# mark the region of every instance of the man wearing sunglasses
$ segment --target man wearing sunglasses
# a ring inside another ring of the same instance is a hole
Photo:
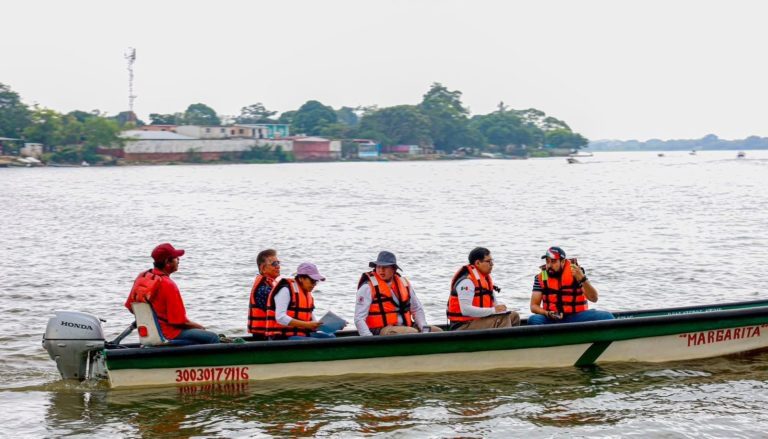
[[[428,326],[422,304],[416,296],[409,281],[396,271],[401,269],[396,262],[396,257],[393,253],[386,251],[381,251],[375,261],[369,263],[369,267],[375,270],[363,273],[358,283],[354,321],[360,336],[409,334],[423,332],[441,332],[441,328],[434,326]]]
[[[251,290],[250,297],[248,320],[248,332],[253,334],[254,338],[260,339],[265,336],[267,321],[267,299],[270,292],[275,285],[277,279],[280,275],[280,262],[275,249],[267,249],[260,252],[257,256],[257,262],[259,273],[255,279]]]
[[[588,302],[598,302],[598,292],[587,277],[583,269],[578,264],[575,259],[566,259],[566,255],[562,248],[554,246],[548,249],[543,257],[545,264],[534,280],[530,306],[532,314],[528,320],[528,325],[535,325],[555,323],[570,323],[601,320],[609,320],[614,318],[610,312],[588,309]]]
[[[520,318],[518,313],[507,309],[506,305],[497,302],[495,292],[500,291],[494,284],[491,275],[494,266],[494,262],[489,249],[482,247],[477,247],[470,252],[468,256],[469,264],[462,267],[455,274],[451,282],[451,289],[447,307],[447,314],[451,330],[474,330],[513,327],[519,325]]]

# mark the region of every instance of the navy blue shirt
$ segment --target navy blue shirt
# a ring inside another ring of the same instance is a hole
[[[270,292],[272,288],[269,282],[262,282],[260,286],[257,289],[255,295],[255,303],[257,307],[261,309],[266,310],[267,306],[267,299]]]

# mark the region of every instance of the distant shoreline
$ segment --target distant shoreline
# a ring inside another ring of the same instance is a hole
[[[333,160],[313,160],[281,162],[277,161],[257,160],[247,161],[229,160],[203,161],[199,162],[183,161],[154,162],[150,161],[121,161],[109,163],[80,164],[64,163],[42,163],[34,164],[14,161],[20,158],[15,156],[0,156],[0,168],[25,167],[79,168],[90,167],[122,167],[145,166],[172,166],[242,164],[291,164],[314,163],[377,163],[400,162],[451,161],[490,160],[522,160],[546,158],[565,158],[569,155],[535,156],[524,157],[516,156],[503,156],[499,157],[435,155],[435,156],[393,157],[374,159],[362,159],[356,158]],[[627,152],[634,153],[690,153],[690,150],[651,149],[643,150],[602,150],[596,151],[586,148],[578,152],[582,154]],[[697,153],[718,152],[730,152],[751,151],[747,149],[708,149],[706,150],[696,150]],[[768,148],[753,148],[752,151],[764,151]]]
[[[768,149],[768,137],[750,136],[744,139],[729,140],[721,139],[712,133],[700,139],[677,139],[669,140],[651,139],[646,141],[630,140],[600,140],[590,141],[585,149],[592,151],[660,151],[690,151],[745,150],[761,150]]]

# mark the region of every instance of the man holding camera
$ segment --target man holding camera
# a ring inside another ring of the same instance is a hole
[[[597,302],[599,294],[575,259],[566,259],[566,253],[559,247],[554,246],[549,248],[543,258],[546,263],[534,280],[530,306],[532,314],[528,320],[528,325],[534,325],[556,323],[570,323],[614,319],[610,312],[588,309],[588,302]]]

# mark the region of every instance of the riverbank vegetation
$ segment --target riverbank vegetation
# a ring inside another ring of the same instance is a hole
[[[587,145],[588,140],[571,129],[567,123],[536,109],[515,110],[502,103],[492,113],[472,115],[461,99],[463,93],[434,82],[419,103],[380,108],[376,106],[333,108],[315,100],[306,101],[300,108],[280,113],[268,110],[261,102],[245,106],[237,116],[221,115],[204,103],[190,104],[185,111],[169,114],[150,113],[149,125],[199,125],[208,126],[277,123],[289,124],[291,132],[298,135],[319,136],[335,139],[369,139],[384,146],[413,145],[445,154],[461,151],[490,152],[521,156],[527,156],[529,150],[549,150],[578,149]],[[121,148],[125,141],[119,135],[121,131],[146,124],[129,111],[110,116],[97,110],[89,111],[75,110],[64,114],[38,105],[27,106],[9,86],[0,83],[0,137],[11,138],[2,142],[3,154],[15,154],[24,143],[41,143],[44,160],[63,163],[100,162],[107,158],[96,153],[99,147]],[[257,148],[231,158],[242,161],[289,161],[291,156],[281,151],[265,151]],[[190,162],[199,159],[195,151],[189,151]]]

